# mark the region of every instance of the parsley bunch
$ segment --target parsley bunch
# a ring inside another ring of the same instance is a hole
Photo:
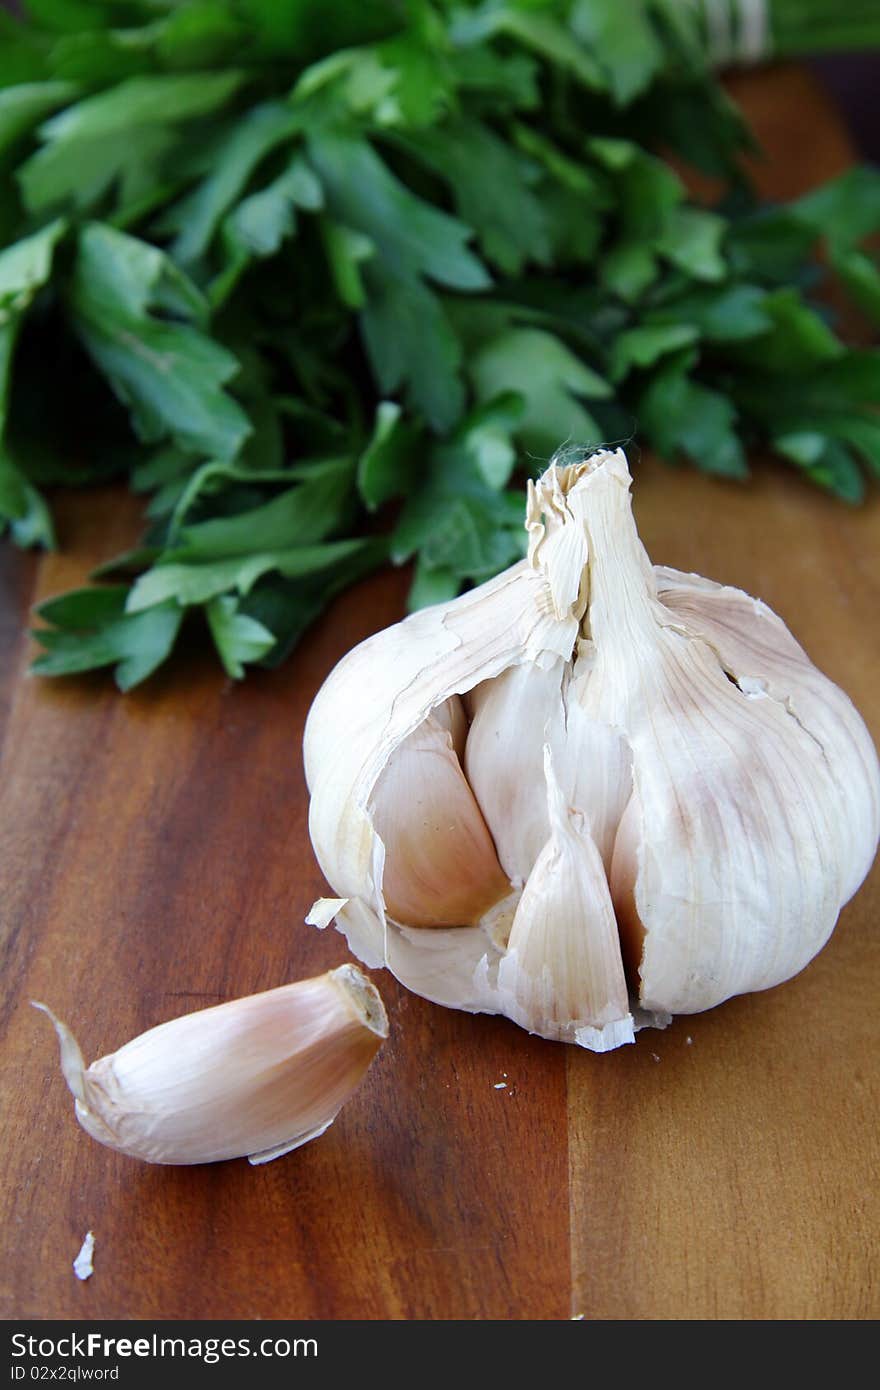
[[[880,223],[880,176],[858,169],[789,207],[759,207],[740,168],[749,132],[706,66],[698,8],[666,0],[192,0],[30,0],[27,20],[0,19],[0,517],[20,544],[53,544],[45,486],[120,476],[147,499],[143,544],[101,567],[102,583],[44,603],[37,670],[53,675],[112,665],[123,690],[144,679],[169,656],[186,614],[203,613],[227,673],[281,660],[331,595],[381,563],[415,561],[412,606],[443,599],[518,559],[523,543],[521,491],[513,471],[539,467],[561,442],[621,441],[636,434],[662,454],[732,478],[747,476],[746,448],[772,448],[826,489],[857,501],[866,471],[880,472],[880,357],[847,348],[808,298],[819,275],[811,254],[821,238],[832,270],[862,309],[880,321],[880,273],[862,243]],[[712,208],[691,202],[666,156],[713,176],[721,193]]]

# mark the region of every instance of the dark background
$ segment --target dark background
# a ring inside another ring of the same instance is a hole
[[[839,55],[814,58],[809,64],[831,94],[847,123],[854,141],[861,155],[872,162],[880,163],[880,53],[853,55]]]

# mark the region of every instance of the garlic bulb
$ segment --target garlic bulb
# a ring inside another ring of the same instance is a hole
[[[344,965],[320,976],[185,1015],[152,1029],[86,1068],[78,1044],[69,1029],[43,1004],[34,1004],[52,1020],[60,1042],[62,1071],[76,1102],[76,1115],[83,1128],[100,1142],[145,1161],[167,1164],[195,1164],[248,1155],[254,1165],[279,1157],[324,1133],[361,1080],[389,1030],[379,992],[356,966]]]
[[[741,591],[650,564],[632,519],[629,474],[623,453],[603,451],[572,464],[554,463],[527,493],[528,559],[446,605],[422,611],[359,645],[333,670],[310,710],[304,745],[312,841],[322,869],[339,897],[318,902],[307,920],[323,927],[335,917],[355,953],[371,966],[386,965],[412,990],[446,1006],[504,1014],[535,1033],[603,1050],[633,1039],[634,1027],[711,1007],[737,993],[768,988],[796,974],[820,950],[873,861],[880,827],[880,771],[869,733],[846,695],[814,667],[775,613]]]

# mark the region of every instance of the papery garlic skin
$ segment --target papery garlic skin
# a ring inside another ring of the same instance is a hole
[[[633,1026],[613,907],[602,859],[583,814],[570,809],[556,777],[549,745],[545,745],[544,760],[549,835],[531,870],[514,915],[497,976],[497,990],[506,1015],[528,1028],[535,1018],[541,1018],[543,1035],[565,1041],[571,1040],[601,1052],[633,1039]]]
[[[626,962],[637,1023],[708,1008],[736,993],[766,988],[793,976],[820,950],[875,856],[880,825],[880,771],[871,738],[847,696],[813,666],[779,618],[757,599],[698,577],[651,566],[632,519],[629,474],[623,453],[602,451],[569,466],[553,466],[528,490],[527,519],[529,559],[458,599],[421,612],[361,644],[331,674],[310,711],[304,746],[313,844],[325,874],[342,901],[335,915],[353,950],[371,965],[387,964],[404,984],[431,999],[463,1009],[504,1013],[532,1031],[601,1050],[633,1036],[621,983]],[[397,853],[393,828],[383,839],[370,811],[383,796],[383,778],[398,748],[456,694],[471,721],[460,763],[490,833],[510,889],[482,917],[432,924],[430,898],[419,901],[418,920],[397,920],[385,901],[386,869]],[[568,911],[558,883],[566,875],[580,908]],[[318,905],[309,920],[324,926],[331,914]],[[612,901],[624,950],[609,928]]]
[[[464,750],[464,771],[485,818],[494,826],[498,857],[512,884],[523,886],[551,832],[546,797],[542,794],[545,778],[545,746],[560,753],[563,730],[562,680],[565,662],[560,658],[547,667],[530,662],[514,665],[495,678],[481,683],[467,696],[467,707],[472,719]]]
[[[836,780],[839,801],[844,804],[852,833],[838,838],[843,885],[843,904],[853,896],[869,872],[875,855],[878,818],[877,756],[869,732],[844,692],[817,670],[781,620],[766,604],[738,590],[695,575],[657,566],[658,596],[665,607],[685,621],[689,629],[712,645],[723,668],[734,673],[740,688],[754,699],[764,694],[780,703],[819,745],[831,776]]]
[[[60,1043],[62,1071],[75,1100],[78,1122],[96,1140],[131,1156],[160,1164],[198,1164],[248,1155],[252,1164],[264,1163],[321,1136],[362,1079],[389,1030],[385,1011],[375,986],[353,965],[344,965],[326,974],[183,1016],[152,1029],[86,1068],[74,1035],[44,1004],[34,1004],[52,1020]]]

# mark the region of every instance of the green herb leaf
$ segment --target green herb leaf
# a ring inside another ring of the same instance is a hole
[[[484,406],[473,411],[459,431],[460,442],[482,480],[493,490],[498,491],[510,481],[517,459],[514,436],[521,427],[526,403],[523,395],[516,392],[505,392],[490,399]]]
[[[0,532],[7,524],[15,542],[24,548],[40,545],[53,549],[55,540],[51,518],[44,500],[16,465],[5,440],[14,349],[22,321],[36,294],[49,278],[54,250],[66,230],[66,222],[58,220],[0,252]]]
[[[670,217],[666,226],[656,242],[658,252],[695,279],[711,281],[723,279],[727,265],[721,253],[721,244],[725,229],[725,221],[715,214],[694,208],[677,208]]]
[[[770,373],[798,374],[843,355],[844,349],[823,318],[806,304],[793,290],[780,290],[765,296],[761,309],[769,323],[768,331],[730,350],[738,361],[752,363]]]
[[[348,308],[358,310],[364,308],[367,302],[367,295],[361,271],[362,263],[373,257],[376,251],[375,244],[366,236],[326,216],[319,221],[328,262],[339,299]]]
[[[275,644],[275,637],[262,623],[240,612],[237,600],[231,596],[222,596],[214,599],[207,605],[206,613],[211,634],[225,670],[232,679],[242,679],[244,675],[244,664],[258,661],[269,653]]]
[[[228,245],[246,256],[266,257],[276,253],[284,239],[292,235],[296,227],[296,208],[317,212],[323,205],[323,194],[320,184],[301,156],[295,156],[284,171],[264,188],[243,199],[224,222],[224,232]]]
[[[44,145],[19,168],[18,175],[26,207],[34,214],[63,205],[83,209],[93,206],[136,160],[142,168],[165,156],[174,142],[174,126],[223,108],[244,81],[241,72],[180,75],[160,74],[133,77],[102,93],[85,98],[44,123],[39,132]]]
[[[15,466],[4,450],[0,446],[0,532],[7,525],[14,541],[23,548],[42,546],[48,549],[55,548],[55,535],[49,510],[39,492],[32,486]]]
[[[481,579],[521,557],[526,546],[521,492],[502,493],[506,469],[498,466],[499,439],[507,424],[512,425],[522,409],[522,399],[508,395],[496,398],[486,407],[473,411],[460,426],[449,444],[436,446],[429,457],[424,486],[406,502],[392,537],[391,556],[399,564],[419,551],[422,571],[447,571],[460,581]]]
[[[697,383],[687,375],[685,363],[672,363],[659,371],[642,396],[640,404],[640,424],[646,431],[654,447],[665,457],[674,458],[681,452],[698,461],[704,471],[735,478],[747,477],[748,472],[742,446],[735,432],[736,412],[730,401],[720,394]]]
[[[864,495],[864,480],[857,464],[849,450],[838,441],[818,433],[802,432],[776,436],[773,442],[775,450],[801,467],[813,481],[844,500],[855,503],[861,501]]]
[[[653,365],[663,356],[695,341],[700,334],[696,325],[676,322],[663,325],[646,324],[623,332],[615,340],[611,355],[610,372],[611,380],[617,382],[622,380],[632,368],[645,368]]]
[[[664,51],[652,25],[648,9],[641,0],[579,0],[572,9],[571,23],[574,33],[586,47],[596,50],[610,89],[618,104],[624,106],[645,90],[664,63]]]
[[[74,326],[91,356],[106,375],[119,399],[130,409],[135,430],[148,443],[170,437],[183,449],[231,460],[237,453],[252,429],[238,404],[220,388],[235,375],[239,365],[231,354],[190,323],[161,319],[156,311],[171,311],[190,320],[203,314],[203,303],[195,288],[160,250],[99,223],[90,223],[81,231],[70,296]]]
[[[126,586],[104,586],[73,590],[59,596],[45,600],[35,606],[35,612],[47,623],[64,630],[74,631],[105,626],[116,619],[124,616],[127,591]]]
[[[599,277],[601,282],[609,291],[628,303],[636,301],[655,279],[657,274],[657,263],[654,247],[635,241],[623,242],[606,253],[599,264]]]
[[[189,497],[179,508],[168,554],[176,560],[197,561],[249,555],[254,551],[256,537],[264,550],[279,550],[322,540],[340,524],[349,509],[348,493],[354,468],[352,458],[323,460],[299,469],[305,480],[262,505],[233,515],[180,526],[188,506],[192,505],[204,481],[215,476],[244,480],[253,475],[246,471],[207,465],[193,478]],[[291,477],[290,472],[279,475],[285,478]]]
[[[580,399],[603,399],[611,395],[611,387],[599,374],[576,357],[558,338],[541,330],[530,328],[509,328],[490,341],[469,361],[468,368],[479,400],[487,401],[507,391],[515,391],[524,399],[525,406],[518,432],[526,447],[546,457],[565,440],[586,444],[598,442],[603,437],[596,421],[580,403]]]
[[[309,134],[308,152],[324,187],[329,208],[341,223],[363,233],[378,249],[382,257],[399,279],[426,277],[442,285],[461,290],[485,289],[491,280],[478,258],[466,247],[471,235],[470,228],[417,197],[391,173],[368,142],[342,133],[324,130]]]
[[[241,195],[258,164],[276,147],[292,138],[299,126],[299,117],[286,103],[275,102],[255,106],[241,120],[224,146],[219,159],[209,176],[182,200],[169,209],[161,221],[159,230],[179,232],[169,252],[179,264],[189,265],[203,256],[223,216]],[[248,218],[254,216],[253,203],[244,213],[245,237],[248,229]],[[242,215],[239,210],[237,229],[240,235]],[[282,185],[282,198],[288,191]],[[293,190],[298,186],[294,175]],[[278,188],[273,192],[277,200]]]
[[[833,251],[847,250],[854,247],[866,237],[880,228],[880,172],[865,165],[849,170],[799,200],[794,206],[794,212],[818,234],[824,235]]]
[[[27,311],[37,292],[46,282],[50,274],[54,248],[66,231],[66,222],[57,219],[35,233],[17,242],[0,252],[0,439],[2,439],[6,420],[11,364],[15,342],[22,315]]]
[[[814,228],[794,212],[785,208],[761,208],[746,216],[732,222],[725,238],[725,248],[728,260],[737,272],[758,283],[770,285],[789,284],[803,274],[805,262],[816,239]]]
[[[75,83],[46,80],[47,82],[25,83],[0,90],[0,154],[33,128],[44,116],[73,99],[79,92]]]
[[[33,635],[47,651],[32,663],[35,673],[54,676],[74,674],[113,665],[116,683],[122,691],[127,691],[150,676],[169,656],[180,628],[184,611],[175,603],[166,603],[137,614],[127,614],[119,607],[124,601],[124,591],[116,590],[111,599],[100,599],[89,605],[82,594],[75,595],[79,614],[76,628],[69,619],[62,627],[36,629]],[[42,606],[42,616],[48,618],[53,610],[50,603]],[[71,610],[55,608],[68,618]],[[105,591],[89,590],[90,595]]]
[[[409,490],[415,458],[416,434],[403,418],[401,407],[393,401],[383,401],[378,404],[373,434],[358,461],[357,482],[361,497],[370,510],[374,510],[390,498],[401,495]]]
[[[536,186],[540,180],[540,169],[499,138],[481,121],[447,121],[442,128],[420,132],[406,146],[416,158],[423,160],[450,184],[460,219],[475,230],[486,258],[506,274],[517,275],[528,260],[546,264],[551,257],[548,219]]]
[[[228,674],[279,662],[334,593],[388,559],[413,561],[412,606],[445,599],[523,555],[522,479],[563,445],[633,437],[723,477],[746,476],[745,446],[775,451],[815,484],[853,502],[880,468],[880,352],[847,347],[819,293],[829,277],[880,324],[880,264],[869,240],[880,227],[880,173],[856,168],[785,207],[761,205],[742,156],[755,148],[740,114],[706,65],[704,16],[675,0],[475,0],[471,3],[289,0],[29,0],[24,22],[0,12],[0,415],[0,523],[19,544],[52,543],[51,521],[38,487],[119,477],[143,497],[147,524],[139,544],[101,567],[116,583],[47,610],[45,670],[114,665],[127,685],[168,656],[185,610],[201,609]],[[712,204],[689,197],[688,165],[713,177]],[[774,9],[775,43],[793,40]]]
[[[590,90],[603,90],[607,84],[600,65],[585,46],[579,42],[565,24],[550,13],[519,7],[514,0],[510,3],[486,3],[472,15],[460,11],[453,28],[453,39],[463,43],[494,34],[506,35],[518,41],[551,66],[571,75]]]
[[[435,430],[441,432],[450,427],[460,415],[465,399],[460,373],[462,348],[442,305],[435,295],[418,281],[401,280],[382,262],[370,261],[364,268],[367,301],[361,317],[363,340],[380,392],[386,396],[405,386],[410,403],[424,415]]]
[[[832,252],[831,261],[834,270],[852,299],[869,317],[876,324],[880,324],[880,269],[874,260],[866,253],[856,249],[840,249]]]
[[[415,568],[413,581],[408,595],[407,606],[410,613],[435,604],[448,602],[457,595],[461,587],[461,578],[455,569],[431,566],[421,556]]]
[[[306,629],[337,593],[371,572],[388,560],[388,546],[386,537],[371,537],[347,556],[337,559],[331,571],[289,580],[273,575],[262,579],[239,604],[239,611],[253,617],[275,635],[275,644],[260,661],[262,665],[273,667],[285,659]]]
[[[212,113],[224,106],[245,80],[241,71],[182,75],[158,74],[126,80],[106,92],[87,97],[45,123],[41,129],[43,140],[56,144],[98,138],[136,129],[146,125],[179,122]]]
[[[773,325],[764,307],[766,292],[758,286],[745,283],[689,290],[665,301],[661,307],[648,309],[644,316],[646,323],[674,326],[685,325],[693,326],[701,338],[714,343],[736,342],[753,338],[769,331]]]
[[[275,572],[287,578],[297,578],[329,569],[358,552],[367,542],[355,539],[320,545],[297,546],[277,551],[252,551],[247,554],[214,561],[183,563],[170,561],[156,565],[135,581],[129,594],[127,608],[128,614],[136,614],[173,599],[181,606],[201,605],[217,596],[234,591],[246,596],[263,575]]]

